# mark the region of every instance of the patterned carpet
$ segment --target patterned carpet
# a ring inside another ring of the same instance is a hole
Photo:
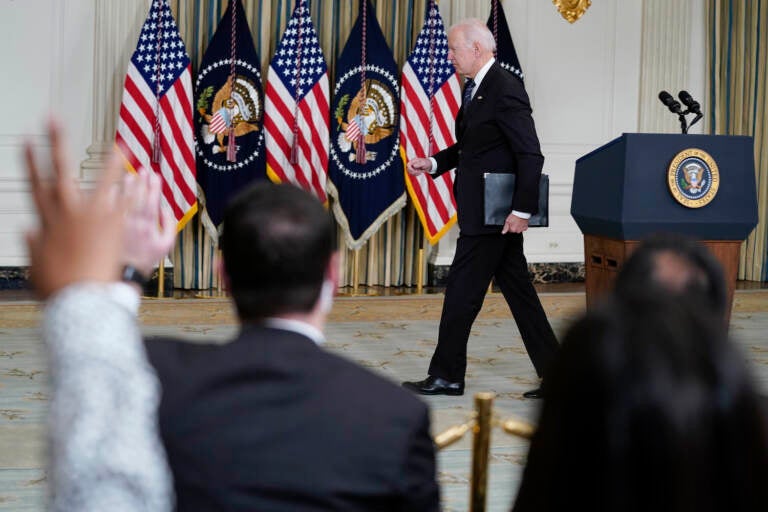
[[[0,510],[44,511],[45,493],[45,417],[48,395],[45,356],[38,334],[39,305],[33,302],[0,303]],[[442,294],[418,296],[388,297],[343,297],[337,301],[327,331],[327,348],[361,364],[397,382],[423,377],[434,347]],[[522,392],[536,386],[537,381],[515,326],[501,297],[493,293],[488,298],[471,334],[466,394],[461,397],[425,397],[432,411],[434,433],[467,421],[473,410],[473,394],[482,391],[496,392],[495,409],[499,418],[516,417],[534,422],[539,402],[522,399]],[[157,299],[144,301],[142,316],[146,333],[187,336],[192,339],[225,340],[235,332],[234,320],[228,302],[223,299]],[[768,341],[764,334],[768,327],[768,291],[740,291],[735,298],[732,332],[752,365],[760,390],[768,393]],[[507,511],[516,492],[527,449],[527,442],[496,429],[492,433],[488,501],[488,511]],[[470,433],[465,438],[439,453],[438,467],[445,511],[464,511],[468,509],[471,451],[471,437]],[[584,307],[584,296],[580,293],[542,294],[542,300],[556,332],[560,335]]]

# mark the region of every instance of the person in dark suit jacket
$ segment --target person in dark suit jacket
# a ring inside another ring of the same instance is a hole
[[[472,325],[481,308],[487,288],[493,278],[500,288],[511,310],[537,374],[542,377],[557,351],[558,344],[529,276],[526,259],[523,253],[523,232],[527,229],[529,216],[537,212],[539,182],[543,161],[527,95],[520,81],[500,66],[494,59],[495,40],[483,21],[471,19],[455,24],[448,32],[448,56],[459,73],[467,78],[462,105],[457,116],[455,128],[457,143],[428,158],[415,158],[408,162],[407,169],[410,174],[430,173],[435,177],[456,167],[454,187],[460,233],[446,288],[437,346],[431,361],[427,378],[421,381],[402,383],[405,387],[422,394],[463,395],[468,337]],[[516,191],[509,199],[511,211],[502,227],[484,225],[484,173],[490,171],[516,173]],[[524,393],[527,398],[539,398],[542,394],[540,388]]]
[[[295,186],[259,183],[235,198],[225,212],[221,242],[224,276],[243,327],[234,340],[223,345],[193,344],[179,340],[157,339],[147,340],[148,354],[162,383],[163,394],[159,412],[160,429],[174,478],[179,511],[439,511],[439,492],[435,477],[435,456],[427,406],[401,387],[321,348],[322,330],[338,280],[338,259],[333,250],[333,230],[329,215],[316,199]]]

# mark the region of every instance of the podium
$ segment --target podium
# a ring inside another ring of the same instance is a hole
[[[611,288],[618,270],[644,237],[657,233],[679,233],[697,239],[710,250],[722,265],[727,283],[729,319],[738,268],[740,245],[757,224],[757,201],[754,168],[753,138],[744,136],[729,136],[626,133],[576,160],[571,213],[584,236],[587,308],[591,307]]]

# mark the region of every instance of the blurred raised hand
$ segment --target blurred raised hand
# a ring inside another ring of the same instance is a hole
[[[51,149],[50,173],[43,173],[30,143],[25,146],[25,159],[32,195],[39,219],[39,226],[26,234],[31,267],[31,280],[39,297],[45,299],[68,284],[81,281],[103,282],[119,280],[123,266],[128,264],[147,275],[156,263],[170,251],[175,237],[175,223],[171,215],[161,210],[161,181],[153,172],[141,171],[136,174],[125,174],[119,154],[113,154],[107,163],[93,190],[81,190],[73,174],[75,167],[68,155],[61,127],[56,120],[49,122],[48,133]]]
[[[168,209],[163,207],[161,201],[161,180],[157,174],[141,168],[136,175],[128,174],[124,180],[124,193],[129,203],[129,209],[123,230],[124,236],[124,263],[133,266],[147,277],[156,264],[169,253],[174,244],[176,233],[176,221]]]
[[[116,155],[110,159],[94,190],[90,191],[81,190],[73,174],[74,167],[66,149],[61,127],[57,121],[51,120],[48,127],[48,135],[51,147],[50,173],[44,175],[35,157],[33,147],[27,142],[24,152],[32,197],[38,213],[39,222],[38,227],[25,234],[31,263],[31,280],[39,297],[44,299],[69,284],[80,281],[92,281],[101,282],[118,280],[121,272],[123,245],[122,233],[128,206],[127,198],[112,187],[123,176],[120,161]]]

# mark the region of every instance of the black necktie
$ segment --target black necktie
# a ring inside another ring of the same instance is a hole
[[[468,105],[472,98],[472,94],[475,86],[475,83],[472,78],[468,78],[465,83],[462,101],[462,109],[466,109]]]

